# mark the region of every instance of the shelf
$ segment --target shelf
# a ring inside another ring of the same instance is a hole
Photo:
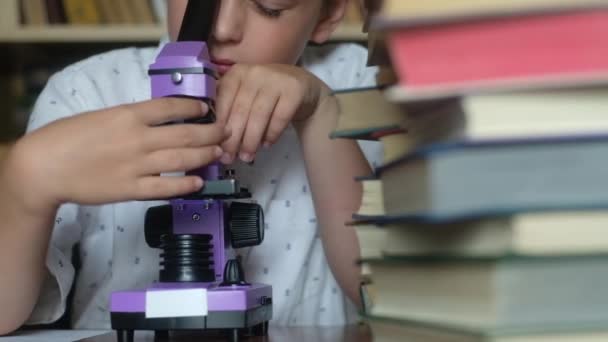
[[[94,42],[157,42],[166,31],[162,25],[152,26],[117,25],[107,26],[76,26],[66,25],[64,26],[55,26],[23,27],[12,30],[6,30],[0,31],[0,42],[7,43],[71,43]],[[366,40],[367,35],[363,33],[359,25],[342,25],[335,33],[331,40],[341,40],[362,41]]]
[[[165,31],[164,26],[143,26],[123,25],[101,26],[75,26],[69,25],[61,26],[56,26],[24,27],[2,32],[0,32],[0,42],[17,43],[59,43],[98,42],[154,42],[158,41]]]

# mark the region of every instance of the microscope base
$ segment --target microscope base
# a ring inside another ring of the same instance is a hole
[[[268,323],[272,318],[272,289],[270,285],[256,284],[248,286],[238,286],[230,287],[212,286],[207,289],[209,310],[206,316],[147,318],[145,300],[147,290],[116,292],[112,294],[111,307],[111,323],[112,329],[117,330],[118,342],[132,342],[134,338],[134,330],[140,330],[155,331],[160,338],[172,331],[218,331],[228,333],[229,341],[234,342],[238,341],[241,333],[256,335],[266,335]],[[157,286],[153,291],[159,291]]]

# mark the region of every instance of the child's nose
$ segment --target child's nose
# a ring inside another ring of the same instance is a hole
[[[215,26],[212,34],[215,42],[222,43],[238,42],[242,39],[243,33],[244,22],[246,18],[246,5],[244,1],[238,0],[222,0],[220,2],[219,11],[215,22]]]

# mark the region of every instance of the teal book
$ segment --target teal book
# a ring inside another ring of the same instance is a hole
[[[386,220],[415,220],[436,222],[501,215],[508,215],[521,212],[608,208],[608,183],[605,178],[608,171],[608,135],[591,135],[577,136],[573,135],[553,138],[475,141],[428,145],[375,170],[382,183]]]

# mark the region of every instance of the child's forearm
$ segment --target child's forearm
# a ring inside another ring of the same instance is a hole
[[[359,287],[360,277],[360,268],[357,264],[357,260],[360,256],[359,243],[354,228],[344,225],[358,209],[360,205],[362,190],[360,183],[354,181],[354,177],[369,174],[371,170],[357,143],[350,140],[329,140],[329,134],[336,124],[339,108],[335,97],[329,96],[324,99],[316,113],[304,122],[295,123],[301,143],[314,202],[321,230],[321,237],[329,264],[336,279],[349,298],[360,305]]]
[[[19,171],[20,167],[14,162],[16,158],[9,153],[8,161],[0,163],[0,216],[2,220],[0,228],[0,304],[2,312],[0,316],[0,335],[8,334],[21,326],[29,317],[36,303],[45,273],[45,265],[46,253],[55,212],[52,208],[45,212],[29,209],[22,198],[25,190],[20,188],[15,176]]]

